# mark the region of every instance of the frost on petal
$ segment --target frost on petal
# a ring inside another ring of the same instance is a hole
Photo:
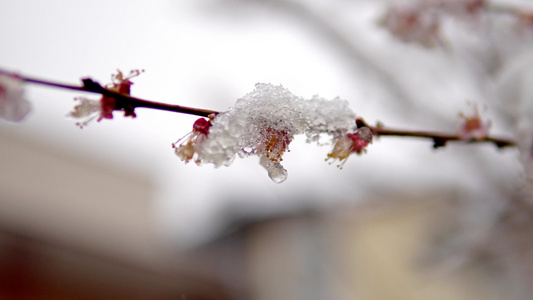
[[[24,90],[23,89],[23,82],[19,79],[13,76],[2,74],[0,74],[0,118],[13,122],[19,122],[31,111],[31,104],[23,97]]]

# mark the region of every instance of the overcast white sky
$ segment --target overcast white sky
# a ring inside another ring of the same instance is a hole
[[[458,58],[451,59],[442,51],[431,51],[399,43],[377,27],[376,20],[382,6],[381,1],[335,1],[335,5],[319,1],[308,1],[311,7],[356,45],[360,55],[371,60],[367,63],[389,71],[404,89],[406,95],[430,113],[427,117],[401,101],[390,101],[396,96],[394,87],[383,88],[384,82],[364,62],[357,62],[341,50],[316,27],[290,11],[243,4],[239,1],[179,1],[60,1],[0,0],[0,67],[39,77],[71,83],[86,75],[105,84],[117,68],[126,71],[139,67],[147,71],[136,79],[132,91],[135,96],[158,101],[224,111],[237,99],[252,91],[256,82],[281,84],[297,95],[307,97],[317,94],[326,98],[340,97],[349,101],[353,110],[371,122],[382,120],[386,125],[420,129],[452,130],[459,110],[467,110],[466,100],[477,101],[482,97]],[[195,117],[164,112],[139,109],[135,120],[121,118],[118,112],[114,120],[91,124],[81,131],[65,115],[73,106],[72,98],[80,94],[29,85],[27,95],[35,110],[22,125],[1,124],[23,135],[148,176],[157,183],[156,209],[164,234],[173,237],[193,236],[216,227],[222,211],[244,209],[264,211],[347,202],[359,202],[382,189],[413,189],[441,185],[459,189],[483,190],[488,183],[479,173],[479,161],[464,159],[465,155],[473,155],[489,163],[483,165],[491,172],[498,170],[503,174],[517,172],[513,150],[500,154],[490,146],[472,148],[459,146],[432,151],[430,142],[384,138],[373,145],[367,155],[350,158],[342,171],[323,161],[331,147],[305,144],[303,136],[295,139],[283,161],[290,177],[282,185],[273,184],[255,157],[237,161],[230,167],[215,169],[211,166],[184,165],[174,154],[170,144],[191,130]],[[436,111],[443,119],[433,118]]]

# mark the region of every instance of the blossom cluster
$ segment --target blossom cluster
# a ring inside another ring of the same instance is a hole
[[[289,146],[295,135],[306,134],[308,142],[320,142],[322,136],[327,136],[337,144],[329,158],[345,161],[351,153],[361,153],[372,139],[372,133],[367,129],[361,129],[354,133],[349,133],[355,130],[355,114],[348,106],[348,102],[340,99],[327,100],[316,96],[308,100],[295,96],[282,86],[276,86],[269,84],[257,84],[255,90],[237,101],[234,106],[226,112],[219,114],[211,120],[200,119],[196,121],[190,134],[173,144],[177,155],[186,162],[194,159],[197,164],[210,163],[216,167],[230,165],[236,157],[259,156],[261,165],[267,170],[270,177],[273,181],[279,183],[284,181],[287,177],[287,172],[281,164],[285,152],[289,151]]]
[[[202,150],[202,145],[207,136],[209,132],[209,127],[212,127],[211,121],[203,118],[199,118],[193,125],[193,130],[182,138],[176,142],[171,145],[175,148],[175,152],[177,156],[187,163],[195,157],[196,164],[200,164],[199,154]]]
[[[75,124],[82,128],[96,118],[98,122],[104,119],[113,119],[113,111],[121,109],[125,111],[125,116],[137,117],[132,106],[121,107],[117,106],[117,99],[110,96],[102,95],[99,100],[95,100],[83,97],[77,97],[74,100],[79,102],[67,116],[84,120]],[[133,83],[130,79],[139,75],[145,70],[133,70],[126,76],[118,69],[116,74],[112,74],[110,83],[105,86],[106,89],[125,95],[130,95],[131,91],[131,86]]]
[[[442,24],[445,17],[472,23],[477,23],[480,19],[482,13],[491,9],[487,0],[421,0],[401,4],[390,5],[380,21],[380,25],[399,39],[405,42],[419,44],[427,48],[431,48],[437,46],[446,46],[446,42],[442,35]],[[520,13],[514,10],[506,10],[499,13],[510,15],[515,21],[516,27],[531,27],[531,14],[524,13]]]

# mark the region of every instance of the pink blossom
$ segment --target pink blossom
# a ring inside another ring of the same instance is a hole
[[[477,106],[473,104],[473,112],[470,116],[460,112],[460,116],[462,119],[458,134],[461,139],[466,141],[471,140],[482,140],[489,136],[489,130],[491,126],[491,122],[482,120]]]
[[[82,128],[95,119],[99,122],[103,119],[113,119],[113,111],[118,110],[125,110],[125,116],[137,117],[134,111],[134,107],[126,106],[128,107],[117,107],[117,100],[113,97],[102,95],[99,101],[81,97],[73,99],[79,102],[67,116],[80,119],[81,118],[86,118],[82,122],[78,122],[75,124]],[[133,70],[126,76],[119,70],[111,76],[112,82],[106,85],[105,88],[115,92],[127,95],[130,95],[130,90],[133,83],[130,79],[137,76],[145,70]]]
[[[372,144],[373,136],[372,131],[367,127],[362,127],[352,134],[347,134],[342,136],[338,138],[331,153],[328,154],[328,158],[326,160],[333,159],[337,159],[342,163],[338,166],[342,168],[342,167],[352,153],[355,153],[359,155],[366,152],[366,148],[371,142]]]
[[[396,5],[390,6],[381,21],[381,25],[390,32],[397,38],[407,43],[417,43],[427,48],[445,44],[441,35],[440,29],[443,16],[465,21],[477,20],[477,17],[485,5],[485,0],[421,0],[407,5]]]
[[[19,122],[31,111],[31,104],[23,97],[24,90],[23,89],[23,82],[15,76],[0,74],[0,118],[13,122]]]
[[[116,100],[112,97],[102,96],[100,100],[94,100],[83,97],[74,98],[74,100],[79,102],[74,108],[67,116],[80,119],[85,118],[82,122],[77,122],[76,125],[82,128],[88,125],[92,120],[97,119],[97,122],[99,122],[103,119],[112,119],[113,115],[112,113],[116,108]]]
[[[389,8],[381,22],[382,26],[389,31],[396,37],[401,40],[408,43],[417,43],[429,48],[434,47],[440,39],[439,34],[439,19],[437,14],[422,7],[393,7],[395,6]]]
[[[176,155],[183,161],[187,163],[191,160],[196,156],[195,161],[198,164],[202,163],[199,157],[199,153],[201,153],[203,143],[207,137],[209,133],[209,128],[212,126],[211,121],[203,118],[198,118],[193,125],[193,130],[189,133],[171,145],[175,150]]]

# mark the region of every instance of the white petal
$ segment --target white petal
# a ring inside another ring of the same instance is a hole
[[[18,122],[24,119],[24,117],[31,111],[31,105],[27,100],[23,98],[24,91],[23,88],[23,82],[15,77],[6,75],[0,74],[0,118],[13,122]]]

